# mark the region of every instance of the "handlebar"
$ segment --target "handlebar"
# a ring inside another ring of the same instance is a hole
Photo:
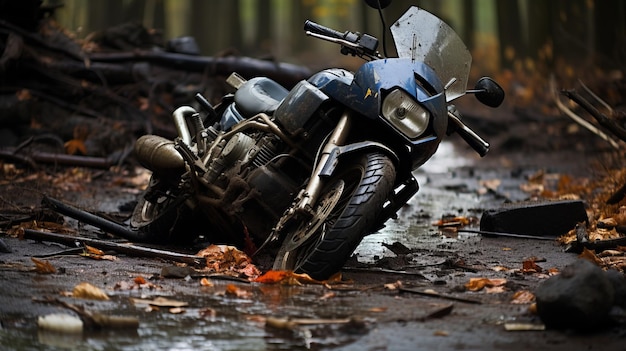
[[[366,56],[372,58],[380,58],[380,56],[376,50],[378,45],[378,40],[374,37],[367,34],[363,34],[347,31],[343,33],[333,29],[324,26],[310,20],[306,20],[304,23],[304,29],[307,34],[317,38],[340,44],[342,47],[342,54],[349,55],[356,55],[361,57]]]
[[[482,138],[466,125],[462,122],[460,118],[452,111],[448,111],[448,115],[449,119],[454,125],[454,129],[470,147],[471,147],[482,157],[486,155],[490,148],[490,144]]]
[[[317,23],[307,19],[304,23],[304,30],[330,37],[340,39],[345,39],[346,34],[333,29],[329,28]]]

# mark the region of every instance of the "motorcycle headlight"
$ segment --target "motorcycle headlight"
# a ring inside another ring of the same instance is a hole
[[[382,116],[400,131],[408,137],[412,139],[418,137],[425,131],[428,126],[430,117],[430,113],[421,106],[415,99],[405,92],[399,89],[394,90],[385,97],[382,104]]]

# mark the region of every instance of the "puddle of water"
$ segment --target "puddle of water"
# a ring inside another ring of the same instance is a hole
[[[459,240],[477,240],[477,236],[473,234],[461,234],[454,238],[446,237],[432,223],[449,214],[463,216],[475,215],[469,211],[481,207],[481,200],[476,192],[467,187],[469,180],[456,177],[452,172],[462,167],[468,167],[472,165],[474,160],[460,154],[452,143],[443,141],[436,154],[420,168],[414,172],[414,176],[420,185],[420,190],[398,214],[398,218],[387,221],[386,227],[378,232],[368,236],[363,240],[355,252],[360,262],[371,263],[379,257],[394,255],[390,250],[384,247],[382,243],[391,244],[395,242],[399,242],[412,249],[434,249],[447,243]],[[432,183],[437,183],[437,187],[432,187]],[[442,188],[441,184],[448,184]]]

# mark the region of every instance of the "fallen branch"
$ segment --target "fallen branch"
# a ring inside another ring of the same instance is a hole
[[[312,74],[307,67],[286,63],[269,61],[246,57],[237,57],[233,56],[223,57],[198,56],[158,51],[136,50],[131,52],[105,53],[92,53],[89,57],[92,62],[114,63],[135,62],[149,62],[186,71],[209,72],[213,74],[226,76],[232,72],[237,72],[243,76],[249,78],[259,76],[267,76],[286,86],[291,87],[301,80],[306,79]]]
[[[118,164],[120,160],[120,155],[116,154],[106,157],[100,157],[73,155],[57,153],[42,152],[34,151],[27,155],[23,155],[15,152],[15,149],[11,148],[2,148],[0,151],[0,158],[27,164],[33,169],[37,169],[37,162],[50,164],[83,167],[106,169]]]
[[[591,132],[595,134],[601,138],[609,143],[614,149],[619,149],[619,144],[612,138],[603,132],[595,126],[586,120],[581,117],[577,115],[566,106],[565,106],[556,93],[555,85],[553,77],[550,81],[551,89],[554,93],[554,99],[555,103],[560,110],[573,120]]]
[[[565,90],[561,92],[570,99],[578,104],[585,110],[591,114],[598,122],[601,125],[609,130],[615,135],[623,141],[626,141],[626,130],[613,120],[601,112],[574,90]]]
[[[91,246],[103,250],[111,250],[131,256],[156,258],[189,264],[201,268],[206,266],[206,262],[204,258],[199,256],[184,254],[152,248],[138,246],[131,244],[122,244],[110,242],[102,240],[52,233],[43,232],[29,229],[24,229],[24,239],[43,241],[49,241],[64,244],[71,247],[75,247],[77,243]]]
[[[52,198],[44,196],[42,200],[42,204],[59,213],[73,218],[98,228],[104,231],[131,241],[141,241],[142,237],[141,234],[117,223],[85,211],[79,209]]]

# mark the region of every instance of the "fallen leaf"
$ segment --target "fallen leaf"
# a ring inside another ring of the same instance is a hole
[[[522,290],[515,292],[513,296],[512,297],[511,303],[514,304],[529,304],[534,302],[535,300],[535,295],[531,292],[527,290]]]
[[[599,258],[597,256],[595,252],[595,251],[587,249],[588,248],[583,248],[583,249],[582,253],[577,257],[581,258],[586,259],[600,266],[602,266],[603,265],[603,261]]]
[[[104,260],[113,261],[117,260],[117,257],[112,255],[98,255],[84,252],[80,254],[80,256],[89,258],[97,260]]]
[[[72,139],[72,140],[67,141],[64,145],[67,154],[72,155],[79,153],[83,155],[87,155],[87,150],[83,140]]]
[[[98,300],[110,300],[107,294],[99,288],[87,282],[83,282],[75,286],[72,293],[72,297],[78,298]]]
[[[340,282],[342,278],[339,272],[328,279],[323,281],[319,281],[312,278],[307,273],[295,273],[292,271],[270,270],[252,281],[262,283],[279,283],[287,285],[317,284],[324,285]]]
[[[103,251],[99,249],[88,245],[84,245],[84,250],[88,253],[95,255],[99,255],[101,256],[105,254],[104,251]]]
[[[443,216],[440,220],[433,223],[434,226],[442,227],[451,226],[455,226],[459,227],[461,226],[465,226],[475,221],[475,219],[463,216]]]
[[[370,312],[381,313],[387,311],[388,308],[386,307],[373,307],[368,310]]]
[[[236,296],[234,297],[243,298],[248,298],[252,296],[252,293],[248,291],[242,289],[233,284],[228,284],[226,287],[225,295]]]
[[[251,258],[243,252],[233,246],[223,245],[211,245],[195,254],[206,259],[206,268],[217,273],[234,275],[235,276],[244,276],[252,281],[262,274],[259,269],[253,264]]]
[[[465,284],[466,289],[473,291],[479,291],[486,287],[492,288],[504,285],[507,281],[506,279],[498,278],[494,279],[484,278],[470,278],[469,282]]]
[[[35,264],[35,271],[38,273],[45,274],[49,274],[56,273],[56,269],[49,261],[45,261],[37,259],[38,258],[31,257],[31,259]]]
[[[254,282],[263,283],[277,283],[282,281],[287,278],[290,274],[291,272],[289,271],[271,270],[265,273],[254,280]]]
[[[506,291],[506,287],[502,285],[499,286],[489,287],[488,286],[484,288],[486,293],[491,294],[495,294],[502,293]]]
[[[167,307],[171,308],[178,307],[185,307],[189,304],[186,302],[174,300],[162,297],[157,297],[157,298],[150,300],[147,299],[131,298],[131,301],[135,304],[147,304],[151,306],[162,307]]]
[[[534,260],[530,259],[523,261],[523,265],[522,272],[527,273],[538,273],[542,272],[542,268],[536,264]]]
[[[147,281],[141,276],[139,276],[135,277],[134,280],[133,280],[135,284],[144,285],[142,284],[147,284]]]
[[[384,284],[384,288],[390,290],[396,290],[402,287],[402,283],[401,281],[397,281],[393,283]]]
[[[336,297],[336,293],[334,292],[328,292],[324,294],[320,297],[320,300],[324,300]]]
[[[542,331],[546,329],[546,328],[544,324],[522,323],[506,323],[505,322],[504,327],[506,331]]]
[[[170,308],[169,311],[172,314],[181,314],[186,312],[186,310],[182,308],[178,307],[173,307],[175,308]]]
[[[509,271],[510,269],[504,266],[496,266],[491,268],[493,269],[491,270],[497,271],[495,272]]]

